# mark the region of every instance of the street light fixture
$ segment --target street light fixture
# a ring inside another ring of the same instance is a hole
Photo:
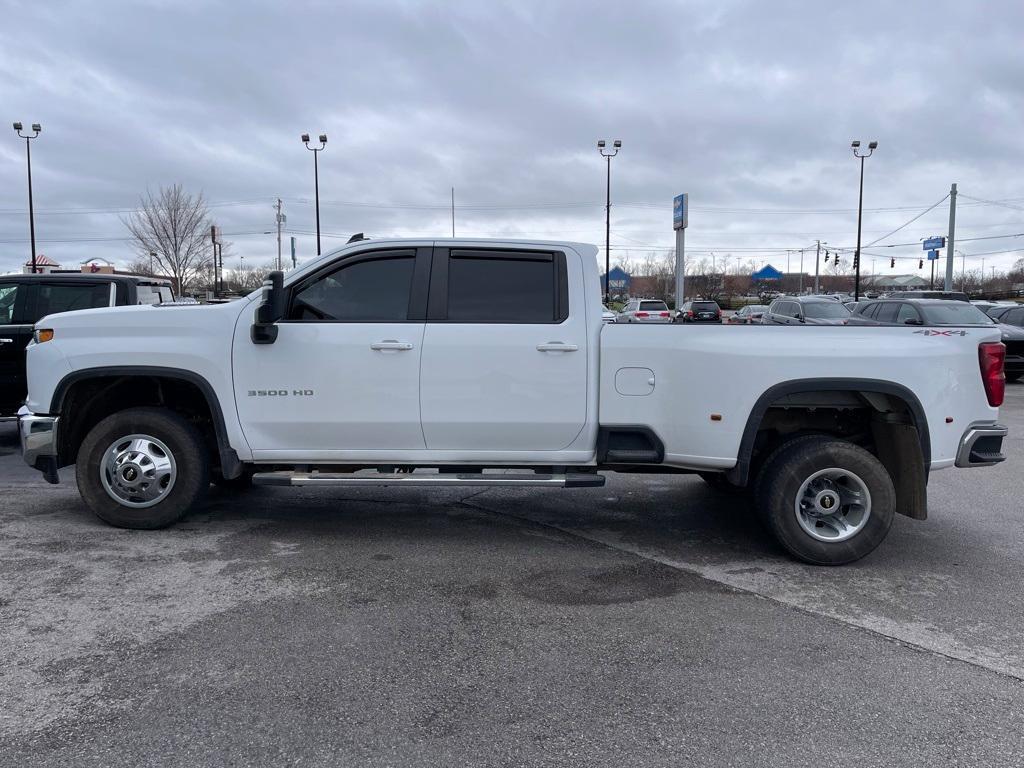
[[[317,237],[317,255],[321,254],[320,220],[319,201],[318,178],[318,163],[317,161],[318,153],[325,148],[327,141],[327,134],[321,134],[317,137],[320,143],[320,147],[310,147],[310,134],[302,134],[301,139],[307,149],[314,153],[315,196],[316,227]]]
[[[32,274],[37,273],[37,259],[34,226],[34,213],[31,166],[30,140],[36,138],[41,132],[41,124],[33,123],[31,127],[32,135],[22,134],[23,124],[19,122],[13,122],[13,128],[19,137],[25,139],[26,148],[28,186],[28,193],[30,228],[31,268]]]
[[[614,151],[610,152],[604,151],[607,145],[606,141],[602,139],[597,141],[597,147],[601,156],[605,158],[607,167],[606,186],[606,259],[605,282],[605,291],[604,302],[607,306],[610,295],[610,180],[610,161],[612,157],[616,156],[621,148],[622,144],[621,140],[617,139],[613,141],[613,147]]]
[[[854,156],[860,159],[860,176],[857,233],[857,241],[854,259],[855,273],[855,301],[859,300],[860,270],[861,241],[862,225],[863,197],[864,159],[871,156],[878,145],[877,141],[869,141],[867,153],[861,153],[859,149],[862,143],[858,140],[853,140],[851,146]]]

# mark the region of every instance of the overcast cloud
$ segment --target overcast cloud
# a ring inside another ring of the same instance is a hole
[[[117,212],[135,206],[142,191],[176,183],[206,196],[235,253],[261,265],[275,255],[272,202],[281,196],[301,259],[314,254],[312,156],[298,140],[302,132],[329,134],[319,167],[325,249],[342,244],[349,234],[449,236],[449,189],[455,186],[458,235],[542,237],[604,243],[604,166],[594,140],[621,138],[625,146],[613,163],[613,257],[640,259],[650,248],[671,246],[671,197],[689,191],[693,208],[687,249],[785,265],[785,250],[809,247],[817,237],[843,247],[855,242],[858,167],[849,150],[850,139],[878,139],[881,148],[867,161],[865,243],[888,233],[959,185],[958,247],[1004,269],[1023,253],[989,253],[1024,247],[1024,238],[969,240],[1024,231],[1024,5],[1020,2],[652,2],[320,2],[3,2],[0,31],[0,221],[0,272],[19,268],[29,255],[24,150],[9,124],[41,122],[44,134],[32,143],[39,251],[68,266],[100,256],[123,263],[133,257]],[[887,255],[919,256],[920,246],[881,248],[946,232],[948,210],[944,204],[875,247],[878,271],[889,270]],[[906,259],[896,271],[917,271],[917,262]]]

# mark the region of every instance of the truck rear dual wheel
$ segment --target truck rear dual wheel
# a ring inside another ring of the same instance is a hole
[[[201,500],[209,485],[208,454],[205,442],[196,427],[172,411],[161,408],[132,408],[114,414],[100,421],[88,434],[80,446],[76,466],[76,478],[81,496],[92,511],[101,519],[114,526],[137,529],[154,529],[167,526],[179,520]]]
[[[839,565],[856,561],[873,551],[884,539],[890,530],[895,512],[895,491],[891,477],[878,459],[866,450],[848,441],[828,436],[805,436],[786,442],[771,455],[760,471],[755,489],[755,502],[759,516],[781,545],[796,558],[814,565]]]

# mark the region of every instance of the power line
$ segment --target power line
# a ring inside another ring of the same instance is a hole
[[[949,193],[940,200],[905,223],[888,233],[866,245],[865,247],[870,247],[889,237],[922,217],[949,198]]]

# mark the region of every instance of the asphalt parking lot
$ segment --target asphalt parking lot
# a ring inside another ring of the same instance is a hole
[[[930,485],[930,519],[924,523],[899,517],[883,547],[858,564],[836,569],[811,568],[790,560],[762,533],[743,504],[688,476],[612,476],[604,489],[571,491],[257,490],[231,496],[213,488],[205,509],[169,531],[139,532],[112,529],[96,521],[80,502],[68,469],[60,486],[49,486],[20,462],[12,424],[0,424],[0,766],[240,765],[597,765],[820,766],[1021,765],[1024,761],[1024,385],[1010,385],[1001,419],[1011,427],[1007,462],[992,469],[937,472]]]

